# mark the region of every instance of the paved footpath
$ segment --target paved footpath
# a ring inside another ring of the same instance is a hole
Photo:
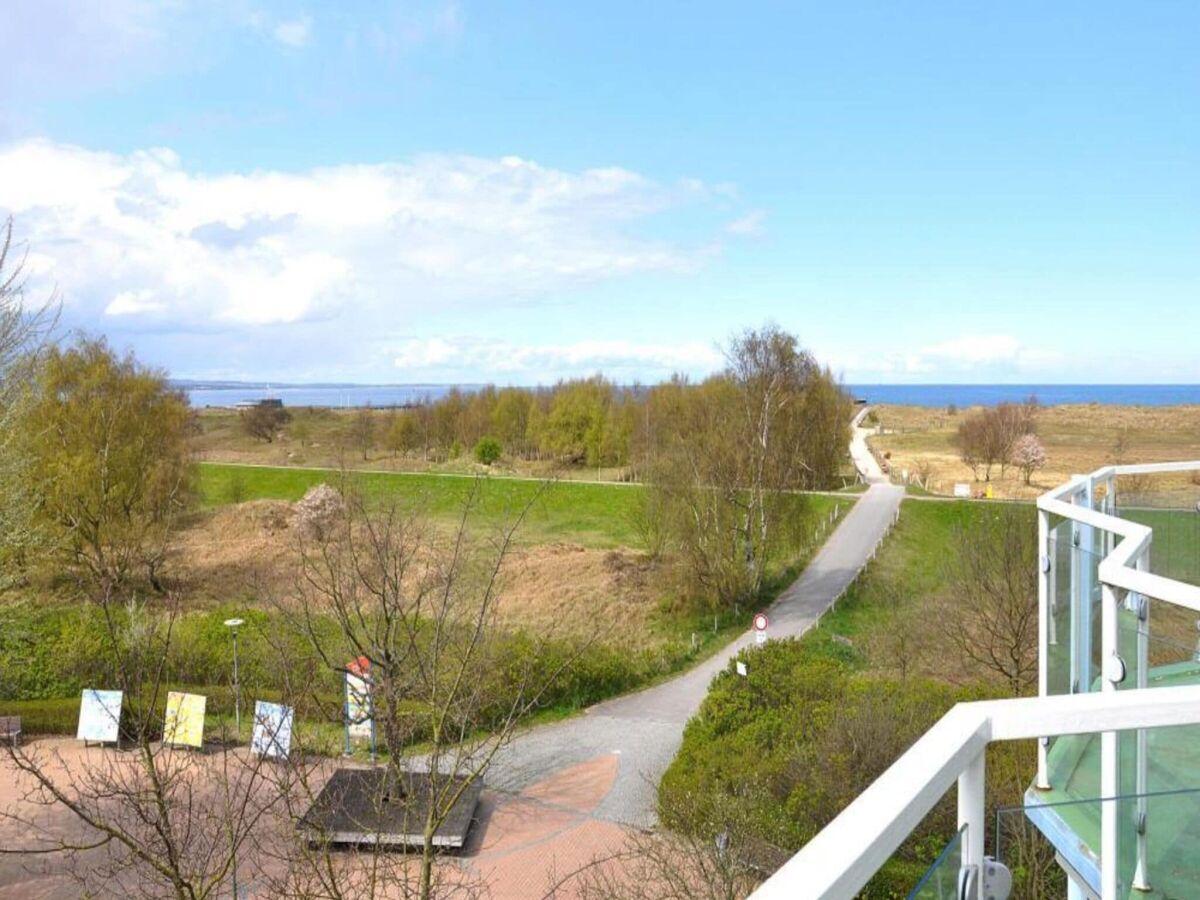
[[[657,784],[680,746],[684,725],[696,713],[713,677],[740,651],[754,642],[749,630],[702,664],[661,685],[595,705],[579,717],[530,730],[518,736],[498,757],[488,775],[490,785],[501,790],[517,792],[564,769],[611,754],[618,758],[617,774],[610,789],[592,812],[595,818],[642,827],[653,825]],[[771,638],[802,635],[850,584],[892,522],[903,496],[903,489],[886,483],[863,439],[868,430],[856,428],[866,409],[856,417],[852,456],[870,484],[801,575],[768,610]]]

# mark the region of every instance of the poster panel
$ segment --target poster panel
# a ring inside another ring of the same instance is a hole
[[[350,738],[372,739],[373,731],[369,673],[369,659],[360,657],[347,665],[345,680],[347,728]]]
[[[77,739],[90,742],[116,743],[119,739],[119,727],[123,695],[122,691],[83,689],[82,694],[77,733]]]
[[[199,748],[202,746],[204,721],[206,705],[206,696],[179,692],[168,692],[163,743]]]
[[[256,701],[251,747],[253,752],[261,756],[281,758],[286,758],[290,751],[294,710],[290,707],[265,701]]]

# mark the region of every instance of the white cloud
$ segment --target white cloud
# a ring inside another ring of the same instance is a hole
[[[323,319],[348,311],[374,337],[412,331],[412,320],[428,311],[524,299],[630,273],[695,270],[709,250],[635,236],[635,224],[663,209],[707,202],[703,191],[657,184],[621,168],[559,171],[522,159],[430,154],[403,162],[337,166],[298,172],[265,170],[213,175],[191,173],[172,150],[159,148],[118,155],[34,139],[0,147],[0,207],[16,216],[19,232],[39,258],[38,279],[58,284],[74,319],[121,316],[127,324],[147,317],[155,328],[214,328]]]
[[[876,363],[866,360],[857,360],[850,366],[857,370],[875,370],[881,373],[899,375],[917,375],[942,378],[965,374],[995,373],[1030,371],[1061,361],[1062,355],[1055,351],[1029,346],[1013,335],[1002,333],[965,333],[958,336],[923,346],[911,352],[886,354]]]
[[[765,211],[761,209],[756,209],[728,223],[725,227],[726,232],[740,236],[761,236],[765,231]]]
[[[295,19],[282,21],[276,24],[272,30],[272,36],[281,44],[296,49],[301,49],[309,44],[312,36],[313,19],[310,15],[304,14]]]
[[[924,347],[919,351],[920,355],[961,364],[972,365],[1017,361],[1024,349],[1020,341],[1011,335],[1001,334],[965,334],[942,342]]]
[[[626,340],[591,340],[560,344],[517,344],[474,337],[411,339],[399,342],[393,362],[404,378],[430,373],[487,372],[502,380],[544,380],[566,375],[586,375],[599,371],[619,377],[623,372],[646,376],[676,372],[705,373],[720,367],[723,357],[713,345],[700,342],[662,343],[642,343]]]
[[[164,308],[164,304],[154,299],[153,291],[147,290],[139,290],[137,291],[123,291],[116,295],[105,309],[105,314],[117,316],[151,312],[161,312]]]

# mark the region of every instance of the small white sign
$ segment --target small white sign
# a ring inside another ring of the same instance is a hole
[[[969,499],[971,496],[971,488],[969,484],[965,483],[956,483],[954,486],[954,496],[957,498],[965,498]]]
[[[256,701],[255,716],[251,746],[253,752],[261,756],[285,758],[289,755],[294,712],[291,707],[264,701]]]
[[[756,645],[761,645],[765,644],[767,640],[767,636],[765,631],[756,631]]]
[[[86,689],[82,692],[77,734],[77,739],[89,742],[114,743],[118,741],[123,692]]]
[[[736,661],[736,671],[739,676],[746,677],[747,675],[747,668],[745,663],[741,661]]]

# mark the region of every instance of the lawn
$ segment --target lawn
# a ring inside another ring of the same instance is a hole
[[[254,499],[299,500],[311,486],[324,482],[338,485],[343,477],[371,500],[396,502],[405,508],[422,510],[435,518],[449,520],[459,515],[468,496],[478,486],[478,522],[500,525],[511,521],[528,506],[528,512],[521,533],[521,543],[530,544],[569,540],[594,549],[640,545],[635,523],[643,489],[637,485],[591,483],[572,481],[548,482],[517,478],[456,476],[415,473],[375,473],[271,467],[199,463],[200,502],[207,508]],[[813,498],[815,504],[824,505],[828,498]]]

